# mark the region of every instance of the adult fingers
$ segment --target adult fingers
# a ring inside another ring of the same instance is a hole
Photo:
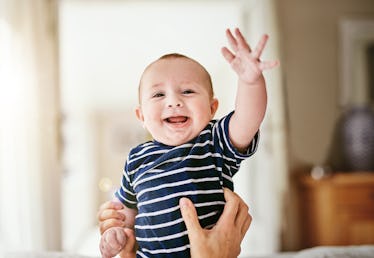
[[[108,229],[114,227],[123,227],[125,226],[125,222],[123,220],[113,219],[108,219],[99,223],[99,225],[100,233],[102,234]]]
[[[242,240],[248,230],[252,220],[252,218],[248,211],[249,211],[249,207],[248,206],[239,195],[227,189],[225,189],[225,199],[231,199],[232,203],[234,200],[238,208],[236,214],[232,214],[231,216],[235,216],[235,220],[234,224],[235,226],[239,231]]]
[[[248,210],[249,212],[249,208],[248,207],[242,199],[238,196],[239,204],[238,211],[236,215],[235,224],[237,226],[243,225],[243,224],[249,215]]]
[[[237,195],[235,193],[230,190],[226,188],[224,188],[224,195],[226,202],[223,212],[220,218],[216,224],[216,227],[223,227],[223,228],[227,227],[231,227],[234,225],[237,214],[239,207],[239,199]]]
[[[115,200],[111,200],[111,201],[104,202],[104,203],[100,205],[99,210],[112,209],[121,209],[123,208],[123,204],[120,202]]]
[[[123,250],[121,250],[125,253],[131,253],[135,252],[137,248],[136,244],[136,240],[134,230],[127,228],[124,229],[126,235],[127,241],[125,246]]]
[[[182,215],[183,218],[186,225],[190,242],[193,242],[201,232],[202,230],[201,226],[200,226],[196,210],[194,206],[191,201],[187,198],[181,198],[179,202]]]
[[[243,226],[241,230],[241,241],[242,241],[245,235],[249,228],[252,221],[252,217],[249,213],[244,223],[243,222]]]
[[[103,210],[98,213],[98,221],[101,222],[106,220],[111,219],[125,220],[126,218],[125,214],[121,213],[123,212],[118,212],[121,210],[109,209],[105,209],[107,210]]]
[[[239,230],[240,236],[241,242],[249,228],[252,221],[252,217],[249,213],[249,208],[248,206],[238,194],[232,193],[236,196],[235,197],[238,202],[238,208],[235,220],[235,227]]]
[[[97,217],[99,221],[104,219],[108,219],[104,216],[106,216],[109,214],[105,211],[110,210],[120,210],[124,207],[122,203],[115,201],[108,201],[104,203],[99,207],[99,209],[97,215]]]

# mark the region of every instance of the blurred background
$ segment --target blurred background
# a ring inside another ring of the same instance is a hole
[[[216,95],[220,102],[217,118],[233,110],[236,88],[236,77],[221,55],[219,50],[226,45],[225,29],[239,27],[251,45],[255,45],[262,34],[267,33],[270,37],[262,59],[280,59],[281,66],[265,73],[269,97],[268,109],[261,131],[261,140],[257,153],[243,164],[234,180],[236,190],[249,205],[254,221],[242,245],[242,255],[261,254],[299,249],[303,247],[298,200],[297,183],[294,178],[328,164],[336,124],[345,110],[357,105],[373,106],[374,100],[374,0],[179,0],[175,1],[93,0],[0,0],[0,250],[47,250],[66,251],[89,255],[99,255],[98,246],[99,237],[96,214],[100,204],[109,199],[119,183],[126,156],[130,148],[150,138],[136,119],[134,111],[137,104],[137,88],[140,76],[145,66],[163,54],[174,52],[185,54],[199,61],[211,73]]]

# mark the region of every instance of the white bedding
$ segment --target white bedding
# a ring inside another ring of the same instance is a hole
[[[364,245],[360,246],[347,246],[341,247],[335,246],[317,247],[303,250],[294,255],[293,258],[374,258],[374,245]]]
[[[268,255],[258,256],[251,256],[245,258],[374,258],[374,245],[363,245],[361,246],[335,246],[317,247],[303,250],[298,252],[290,253],[280,253]],[[4,253],[0,255],[1,258],[67,258],[100,258],[100,256],[92,257],[94,256],[87,256],[79,255],[71,253],[59,252],[13,252],[11,253]]]

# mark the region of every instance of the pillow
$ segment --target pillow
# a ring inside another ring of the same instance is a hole
[[[297,253],[293,258],[374,258],[374,245],[363,245],[361,246],[321,246],[303,250]]]

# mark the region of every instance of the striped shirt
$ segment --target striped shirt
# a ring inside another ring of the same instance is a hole
[[[168,146],[156,141],[145,142],[131,150],[125,165],[121,186],[116,193],[116,197],[129,208],[139,209],[136,217],[135,226],[136,237],[139,247],[136,257],[190,257],[189,242],[187,232],[179,208],[179,199],[184,196],[192,200],[197,210],[201,227],[208,228],[214,226],[221,214],[225,203],[223,192],[223,186],[233,190],[232,176],[238,171],[241,161],[255,153],[258,143],[258,132],[254,137],[246,153],[240,153],[230,143],[228,130],[230,118],[234,112],[218,120],[212,120],[196,138],[184,144],[177,146]]]

